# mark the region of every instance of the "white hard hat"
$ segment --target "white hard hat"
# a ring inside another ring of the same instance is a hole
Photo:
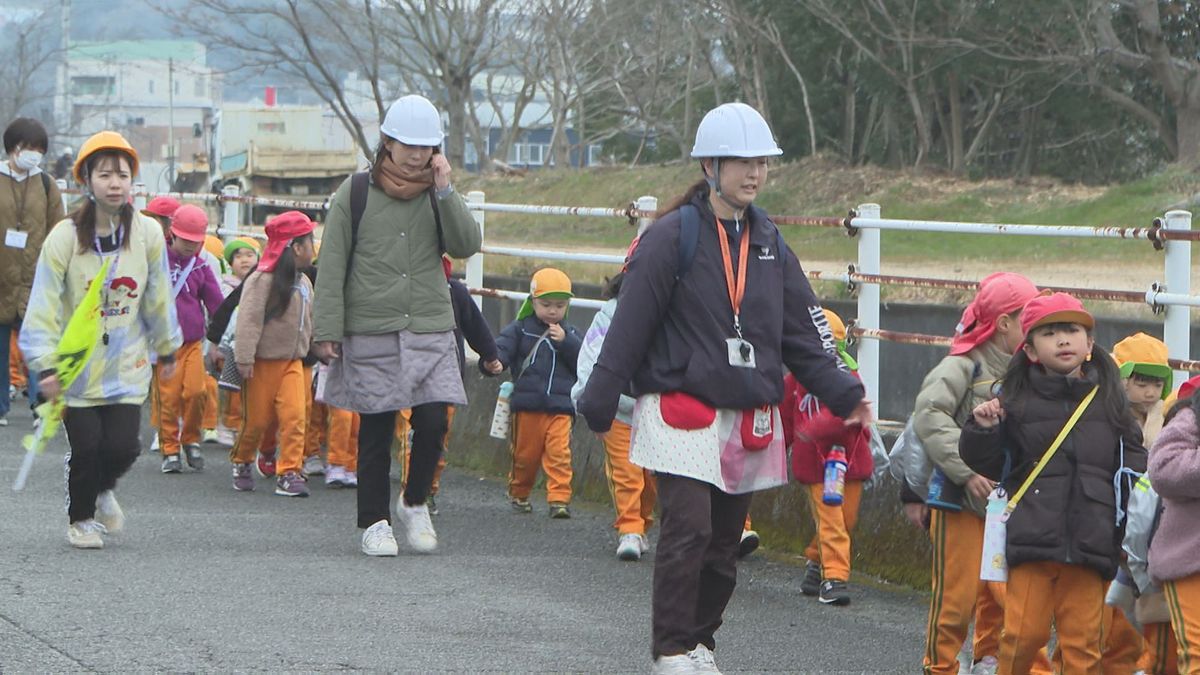
[[[382,134],[407,145],[422,146],[440,146],[444,137],[440,115],[434,105],[427,99],[419,95],[406,95],[396,100],[389,108],[380,129]]]
[[[777,144],[766,121],[759,112],[744,103],[734,102],[720,105],[707,113],[698,126],[691,157],[698,158],[740,157],[746,158],[782,155],[782,150]]]

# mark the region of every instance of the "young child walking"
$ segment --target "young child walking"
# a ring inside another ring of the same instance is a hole
[[[200,258],[208,223],[206,213],[195,205],[183,205],[171,215],[167,251],[168,265],[177,316],[183,334],[183,345],[176,354],[174,374],[167,376],[161,368],[155,369],[158,392],[158,435],[162,457],[161,472],[167,474],[180,473],[183,469],[181,450],[189,467],[199,472],[205,465],[200,450],[203,404],[206,394],[207,373],[204,364],[203,346],[206,326],[206,314],[211,317],[223,300],[215,271]]]
[[[818,597],[822,604],[841,606],[849,604],[851,600],[847,585],[851,564],[851,533],[856,523],[864,482],[871,477],[874,467],[870,445],[871,429],[863,426],[848,427],[843,419],[835,415],[789,373],[785,378],[785,398],[781,409],[785,435],[790,446],[793,476],[796,481],[805,485],[817,531],[805,552],[807,563],[801,590],[805,595]],[[825,464],[836,450],[846,464],[844,490],[839,504],[826,503],[824,494]],[[846,351],[846,331],[844,323],[836,313],[825,308],[824,314],[837,345],[837,353],[848,370],[855,372],[858,365]]]
[[[220,279],[221,294],[227,298],[245,280],[258,264],[260,247],[256,240],[249,238],[236,238],[227,243],[223,251],[227,271]],[[242,405],[240,388],[233,388],[228,381],[223,385],[219,382],[220,421],[217,429],[218,441],[222,446],[231,447],[241,426]],[[220,354],[220,358],[214,360],[219,363],[229,358],[229,354]],[[231,324],[236,326],[236,322],[231,320]],[[217,352],[222,351],[218,345]]]
[[[529,499],[540,464],[546,476],[549,514],[552,519],[570,518],[569,504],[572,496],[572,474],[570,440],[575,410],[571,398],[571,390],[576,381],[576,366],[582,339],[576,328],[564,322],[572,295],[571,281],[561,270],[546,267],[532,275],[530,294],[518,312],[516,320],[503,329],[497,341],[499,362],[512,373],[514,388],[509,400],[513,416],[512,463],[508,491],[512,508],[518,513],[532,513],[532,506]]]
[[[1001,397],[976,406],[960,437],[960,453],[967,465],[990,480],[999,481],[1009,495],[1006,548],[1009,569],[998,673],[1004,675],[1029,673],[1038,652],[1050,640],[1052,622],[1062,651],[1063,673],[1100,673],[1101,664],[1101,622],[1107,585],[1116,575],[1124,526],[1124,508],[1132,483],[1127,476],[1145,471],[1146,455],[1115,364],[1107,352],[1093,342],[1094,319],[1073,296],[1062,293],[1035,297],[1026,304],[1020,317],[1024,340],[1003,376]]]
[[[960,511],[929,509],[929,534],[932,546],[932,591],[923,666],[925,675],[957,675],[960,666],[958,659],[974,619],[972,675],[993,675],[996,669],[1003,616],[1004,584],[983,582],[973,570],[980,569],[986,500],[993,484],[969,468],[959,455],[959,435],[973,408],[994,396],[994,386],[1023,340],[1019,319],[1023,305],[1039,293],[1033,283],[1022,275],[1000,272],[984,278],[977,293],[963,313],[948,355],[925,377],[914,406],[913,425],[933,465],[943,472],[948,481],[965,489],[965,502]],[[1042,658],[1034,672],[1050,673],[1049,662]]]
[[[288,497],[307,497],[309,491],[301,470],[305,447],[307,387],[301,359],[309,353],[312,328],[312,284],[302,270],[311,265],[314,255],[312,233],[316,225],[300,211],[289,211],[275,217],[266,226],[268,242],[257,269],[245,280],[239,307],[233,351],[238,370],[244,380],[242,429],[231,451],[234,490],[253,491],[252,464],[263,436],[274,421],[277,425],[279,446],[275,494]]]

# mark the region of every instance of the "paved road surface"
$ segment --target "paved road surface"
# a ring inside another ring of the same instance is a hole
[[[0,432],[0,672],[271,671],[645,672],[649,665],[649,594],[653,555],[638,563],[619,563],[605,505],[576,505],[572,521],[550,521],[541,505],[531,517],[509,513],[500,481],[448,470],[435,521],[442,546],[434,556],[421,556],[402,551],[397,559],[361,556],[354,520],[354,493],[315,486],[311,499],[273,497],[265,480],[253,494],[231,491],[228,459],[217,445],[206,446],[207,472],[164,476],[153,456],[143,456],[118,488],[129,524],[103,551],[76,551],[66,544],[61,439],[39,459],[24,493],[9,489],[20,459],[19,439],[29,428],[28,412],[15,411]],[[917,594],[853,585],[855,603],[847,608],[825,608],[798,593],[800,569],[755,556],[740,567],[739,586],[718,636],[718,662],[725,672],[910,673],[918,672],[925,619],[925,603]]]

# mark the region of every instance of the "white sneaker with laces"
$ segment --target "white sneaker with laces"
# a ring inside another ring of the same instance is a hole
[[[362,552],[369,556],[398,556],[398,546],[393,533],[391,524],[385,520],[380,520],[368,528],[362,535]]]
[[[101,549],[105,546],[101,535],[107,532],[106,527],[92,518],[71,524],[68,529],[68,541],[73,547],[83,549]]]
[[[343,484],[346,487],[352,487],[356,488],[358,485],[357,472],[346,470],[344,475]]]
[[[216,431],[216,439],[218,444],[227,447],[231,447],[235,444],[236,436],[232,429],[221,426]]]
[[[638,561],[643,553],[647,550],[647,546],[642,535],[634,533],[629,533],[621,535],[617,549],[617,558],[624,561]]]
[[[698,672],[689,655],[683,654],[684,655],[662,656],[658,657],[654,662],[651,671],[652,675],[685,675]]]
[[[8,425],[8,421],[6,416],[0,416],[0,427],[7,427]]]
[[[344,486],[345,476],[345,470],[342,466],[330,465],[325,475],[325,483],[327,486],[340,487]]]
[[[202,443],[206,444],[217,443],[219,437],[217,429],[202,429]]]
[[[303,473],[309,476],[324,475],[326,471],[325,464],[319,455],[313,455],[304,459],[302,470]]]
[[[107,533],[112,534],[120,532],[123,528],[125,523],[125,516],[122,509],[117,501],[113,490],[107,490],[100,493],[97,498],[95,519],[106,529]]]
[[[693,665],[694,672],[701,673],[718,673],[722,672],[717,668],[713,652],[707,648],[704,644],[700,644],[687,654]]]
[[[993,656],[986,656],[978,662],[974,664],[970,671],[971,675],[996,675],[998,668],[998,659]]]
[[[427,505],[411,506],[405,505],[402,493],[397,499],[397,514],[405,527],[407,541],[411,548],[420,553],[431,553],[437,548],[437,535],[432,524]]]

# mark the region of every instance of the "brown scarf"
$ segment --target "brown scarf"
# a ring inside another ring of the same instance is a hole
[[[380,186],[389,197],[402,200],[410,200],[420,195],[429,189],[433,184],[433,171],[428,167],[417,171],[413,171],[396,164],[389,153],[385,153],[379,168],[377,178]]]

